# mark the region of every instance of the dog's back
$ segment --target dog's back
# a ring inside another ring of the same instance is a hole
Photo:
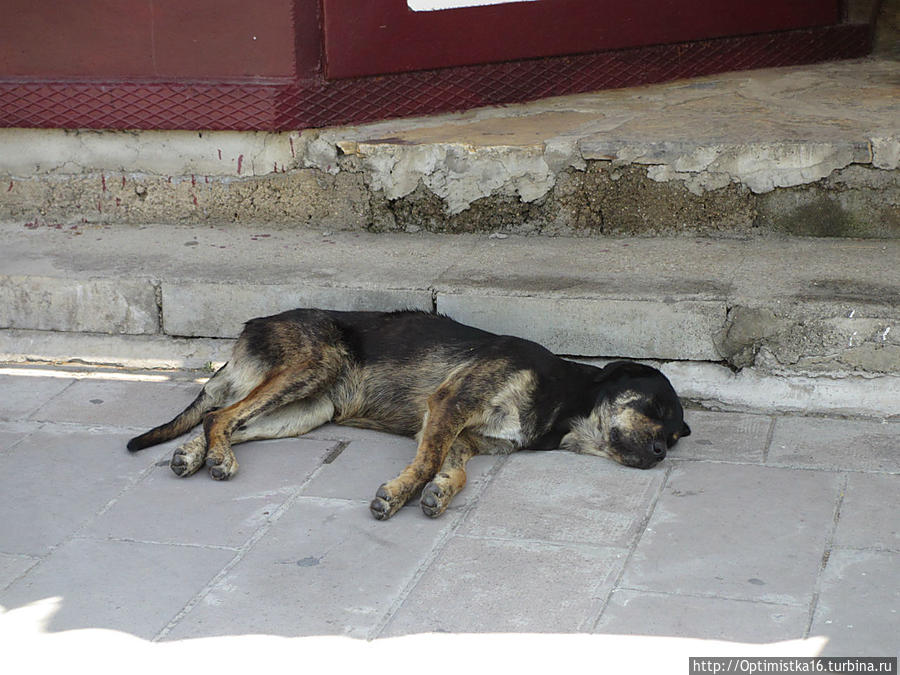
[[[510,336],[500,336],[462,324],[443,316],[417,311],[401,311],[388,313],[354,312],[326,312],[328,317],[341,333],[341,341],[348,351],[347,368],[335,382],[330,394],[335,406],[334,422],[413,436],[421,429],[428,399],[451,375],[475,368],[483,375],[493,373],[499,392],[500,384],[518,371],[534,372],[543,363],[557,367],[561,360],[536,343]],[[298,314],[287,313],[291,320],[307,321],[309,317],[308,310],[300,310]],[[473,392],[473,395],[489,396],[490,392]]]

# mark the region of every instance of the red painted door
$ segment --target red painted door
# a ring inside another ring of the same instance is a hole
[[[839,0],[758,0],[738,3],[733,0],[533,0],[432,11],[413,11],[406,0],[323,0],[326,74],[330,79],[417,70],[681,42],[836,24],[839,20]]]

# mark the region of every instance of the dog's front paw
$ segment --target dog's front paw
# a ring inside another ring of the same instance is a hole
[[[403,505],[403,501],[391,495],[386,485],[382,485],[376,492],[376,497],[370,502],[370,510],[373,516],[379,520],[387,520],[397,512]]]
[[[188,442],[178,448],[174,453],[170,463],[170,467],[174,473],[180,477],[186,477],[191,475],[197,471],[203,464],[206,455],[205,448],[205,443],[201,437]]]
[[[434,480],[423,488],[420,501],[420,505],[424,513],[430,517],[435,518],[443,514],[449,505],[452,495],[448,495]]]

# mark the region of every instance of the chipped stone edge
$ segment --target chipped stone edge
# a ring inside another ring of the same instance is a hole
[[[649,179],[658,182],[680,181],[695,196],[737,183],[758,194],[782,188],[812,183],[852,164],[865,164],[883,170],[900,169],[900,136],[886,134],[855,142],[797,142],[698,145],[688,141],[634,143],[614,138],[579,138],[576,134],[561,135],[533,145],[475,146],[464,143],[404,143],[364,137],[356,127],[293,132],[84,131],[25,129],[0,129],[0,174],[12,178],[68,177],[106,172],[165,176],[175,182],[204,176],[227,182],[310,168],[333,176],[343,171],[361,174],[369,190],[393,201],[408,196],[421,184],[444,202],[447,215],[459,214],[479,199],[497,195],[514,196],[529,204],[544,197],[553,189],[560,174],[570,168],[584,171],[589,161],[607,161],[615,165],[644,165]]]
[[[777,189],[812,183],[852,164],[870,164],[877,168],[891,170],[900,168],[900,137],[879,137],[856,143],[796,142],[703,145],[699,147],[688,143],[624,144],[611,141],[605,142],[586,141],[581,145],[583,159],[611,161],[614,165],[635,164],[647,165],[647,177],[657,182],[682,181],[687,189],[697,195],[735,183],[745,186],[758,195]]]

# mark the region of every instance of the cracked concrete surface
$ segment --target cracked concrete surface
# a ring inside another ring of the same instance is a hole
[[[697,233],[774,231],[831,236],[898,236],[900,232],[900,127],[897,102],[900,91],[896,60],[874,59],[736,73],[643,87],[555,98],[527,104],[347,127],[279,133],[197,132],[95,132],[0,129],[0,217],[18,222],[61,223],[248,222],[347,229],[564,234],[691,232]],[[660,213],[678,214],[669,223]]]

